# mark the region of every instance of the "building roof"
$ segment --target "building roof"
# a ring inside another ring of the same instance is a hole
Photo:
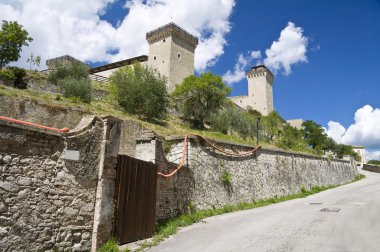
[[[144,62],[148,60],[148,56],[144,55],[143,55],[127,59],[112,63],[96,67],[90,69],[88,73],[92,74],[100,72],[117,68],[124,66],[130,65],[137,61],[138,62]]]
[[[191,34],[179,26],[172,22],[170,23],[165,25],[151,31],[146,34],[146,38],[149,44],[151,44],[169,36],[176,36],[186,41],[195,47],[198,45],[198,38],[195,36]]]

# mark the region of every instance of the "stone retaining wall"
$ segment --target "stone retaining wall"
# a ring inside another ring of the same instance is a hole
[[[380,173],[380,166],[368,164],[363,164],[363,170],[367,170],[368,171]]]
[[[236,158],[221,154],[209,146],[195,139],[191,139],[188,154],[185,158],[185,165],[175,176],[168,178],[159,177],[157,195],[157,220],[165,219],[181,213],[198,209],[209,209],[221,207],[228,204],[235,204],[299,193],[302,188],[309,189],[314,186],[340,185],[351,181],[358,173],[353,162],[341,160],[330,160],[325,158],[298,153],[263,148],[254,155]],[[182,152],[183,140],[173,144],[170,151],[166,157],[169,162],[178,163]],[[231,151],[246,151],[252,147],[232,144],[218,141],[217,145]],[[158,160],[161,170],[173,170],[172,166],[165,164],[165,156]],[[223,175],[230,176],[231,180],[223,179]]]
[[[114,179],[119,133],[112,120],[108,119],[92,118],[81,128],[72,131],[65,135],[57,132],[45,130],[4,121],[0,121],[0,251],[80,251],[94,251],[100,244],[111,237]],[[67,149],[78,153],[80,157],[71,156],[65,153]],[[113,140],[116,136],[117,150],[113,149]],[[104,197],[105,191],[111,193]],[[103,184],[111,179],[109,184]],[[106,204],[108,208],[101,207]]]

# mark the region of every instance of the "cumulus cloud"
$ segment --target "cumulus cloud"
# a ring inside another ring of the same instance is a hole
[[[246,55],[240,54],[236,63],[233,71],[228,70],[222,77],[224,81],[225,82],[230,85],[234,83],[236,83],[242,80],[245,76],[245,70],[251,63],[254,59],[260,59],[261,57],[261,52],[259,51],[251,51],[253,52],[248,52],[248,54]]]
[[[374,108],[369,105],[366,105],[356,111],[354,119],[354,124],[350,125],[346,130],[339,122],[330,121],[327,128],[326,133],[336,141],[336,142],[345,144],[354,145],[362,145],[366,147],[369,155],[375,156],[380,153],[380,108]]]
[[[239,54],[238,60],[236,63],[233,71],[229,70],[223,75],[223,78],[226,83],[231,84],[241,81],[244,77],[246,67],[249,66],[254,59],[260,59],[255,64],[258,65],[263,63],[274,72],[274,74],[283,69],[284,75],[289,75],[291,72],[291,65],[301,62],[307,62],[306,54],[307,50],[308,38],[303,35],[303,29],[300,27],[296,27],[294,23],[288,22],[287,26],[281,31],[280,36],[277,41],[273,42],[270,48],[265,50],[266,56],[262,63],[261,56],[262,58],[261,51],[256,51],[248,52],[249,55],[244,56],[243,54]]]
[[[301,62],[307,62],[306,54],[307,50],[308,38],[303,35],[303,30],[301,27],[297,27],[293,22],[288,22],[287,26],[281,31],[280,36],[277,41],[273,42],[270,48],[265,51],[266,57],[264,60],[264,64],[268,67],[275,73],[276,73],[282,69],[285,75],[289,75],[291,72],[291,65]]]
[[[32,52],[36,55],[42,56],[43,61],[49,58],[69,54],[81,60],[94,62],[101,61],[111,62],[148,53],[148,46],[145,39],[145,33],[169,22],[175,22],[193,34],[199,37],[199,44],[196,50],[195,64],[196,70],[201,71],[215,64],[219,56],[223,54],[226,43],[225,36],[231,28],[229,19],[235,4],[234,0],[210,0],[206,1],[200,0],[189,1],[185,0],[134,0],[126,1],[125,8],[129,9],[116,28],[100,18],[101,14],[107,11],[107,6],[111,4],[116,0],[59,0],[55,1],[45,0],[32,0],[24,1],[20,0],[4,1],[0,2],[0,19],[17,21],[24,26],[34,40],[29,47],[23,50],[22,57],[17,65],[26,67],[26,57]]]

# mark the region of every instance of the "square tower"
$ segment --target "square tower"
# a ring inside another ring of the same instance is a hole
[[[248,80],[248,96],[251,104],[250,105],[252,108],[260,112],[264,115],[268,114],[274,110],[273,101],[273,84],[274,76],[268,68],[263,65],[252,67],[250,71],[246,72],[246,76]]]
[[[181,83],[187,76],[194,74],[194,53],[195,49],[198,44],[198,38],[192,35],[174,23],[170,23],[147,33],[146,38],[149,44],[149,48],[148,65],[156,69],[168,79],[167,87],[169,92],[173,91],[176,85]]]

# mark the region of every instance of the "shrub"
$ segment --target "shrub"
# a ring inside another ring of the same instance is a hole
[[[82,101],[86,103],[92,102],[91,101],[91,97],[92,89],[90,80],[87,78],[83,78],[77,79],[73,77],[70,76],[59,80],[58,84],[63,93],[64,97],[71,97],[78,98]]]
[[[216,115],[212,116],[210,120],[212,129],[220,132],[226,134],[233,133],[237,133],[241,137],[245,139],[249,137],[253,137],[257,131],[256,126],[256,121],[255,117],[246,112],[233,108],[227,108]]]
[[[71,77],[78,80],[84,78],[89,78],[88,69],[89,71],[88,66],[81,62],[77,61],[72,61],[74,62],[63,62],[54,64],[55,70],[49,73],[48,78],[49,82],[50,82],[57,85],[59,81],[60,80],[69,77]]]
[[[27,78],[29,82],[31,82],[35,83],[39,85],[43,85],[46,84],[46,75],[41,73],[37,71],[29,71],[27,74]]]
[[[4,81],[5,82],[12,82],[12,84],[15,79],[15,76],[13,72],[9,69],[4,69],[0,70],[0,80]]]
[[[27,83],[25,79],[26,75],[26,71],[24,69],[12,66],[13,67],[8,67],[9,70],[12,71],[15,77],[14,80],[14,87],[21,89],[26,89],[27,87]]]
[[[155,69],[145,66],[141,66],[138,62],[130,66],[122,67],[114,72],[109,79],[110,81],[110,91],[111,95],[126,112],[137,115],[142,118],[149,121],[160,120],[165,118],[167,114],[168,99],[168,95],[166,87],[166,78],[158,73]]]

